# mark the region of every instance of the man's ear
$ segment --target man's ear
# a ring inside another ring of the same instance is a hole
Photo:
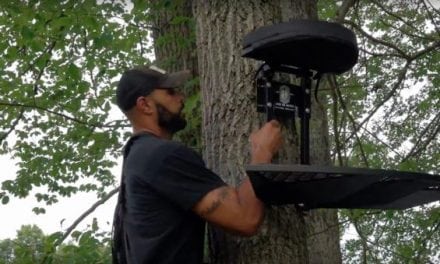
[[[136,101],[136,107],[138,110],[139,111],[145,114],[152,114],[154,110],[154,105],[153,101],[150,97],[146,96],[140,96],[142,97],[138,97]]]

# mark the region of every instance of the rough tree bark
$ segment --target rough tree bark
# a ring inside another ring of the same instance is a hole
[[[152,21],[152,34],[154,41],[154,48],[156,61],[161,67],[170,72],[185,69],[191,70],[196,77],[197,75],[197,59],[192,13],[192,0],[175,0],[166,5],[164,3],[167,1],[162,1],[150,0],[150,17]]]
[[[244,35],[261,26],[288,20],[294,18],[317,18],[316,2],[308,0],[284,1],[247,0],[243,1],[234,0],[216,1],[194,0],[193,7],[196,28],[198,60],[203,107],[203,118],[202,131],[204,146],[203,154],[207,165],[221,176],[230,184],[237,185],[244,176],[243,166],[249,162],[248,137],[251,131],[262,124],[262,118],[255,110],[255,90],[253,86],[253,77],[258,63],[241,57],[241,42]],[[292,206],[267,207],[265,221],[258,235],[247,239],[235,237],[216,229],[210,229],[211,263],[341,263],[339,237],[336,210],[320,210],[308,212],[304,215]],[[315,104],[311,128],[311,164],[329,164],[328,136],[325,109]],[[279,156],[279,162],[298,163],[298,142],[296,134],[287,128],[284,132],[286,144]]]

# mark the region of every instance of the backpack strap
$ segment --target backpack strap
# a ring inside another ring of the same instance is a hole
[[[124,225],[123,220],[125,212],[125,180],[124,167],[125,161],[129,153],[131,147],[137,138],[144,136],[149,134],[144,132],[136,134],[130,137],[123,149],[123,154],[122,171],[120,180],[120,184],[118,196],[117,203],[114,214],[112,230],[112,264],[127,264],[127,252],[129,249],[129,247],[127,239],[127,235],[124,229]]]

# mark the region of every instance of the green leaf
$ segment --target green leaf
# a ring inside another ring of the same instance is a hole
[[[81,74],[80,70],[76,65],[72,63],[73,64],[70,64],[67,70],[67,72],[70,78],[71,78],[75,80],[79,80],[81,76]]]
[[[2,204],[6,205],[9,201],[9,197],[8,196],[4,196],[0,199],[2,200]]]
[[[24,39],[29,41],[33,39],[35,35],[33,31],[28,27],[27,26],[23,26],[21,30],[21,34],[23,38]]]
[[[51,25],[58,29],[63,29],[67,28],[71,25],[73,24],[74,20],[70,17],[63,15],[53,21]]]
[[[8,48],[7,47],[6,58],[7,59],[13,61],[15,60],[18,55],[18,50],[16,46],[12,46]]]
[[[417,170],[417,166],[418,166],[417,162],[412,160],[408,160],[404,162],[399,165],[399,170],[406,171],[415,171]]]
[[[36,66],[41,70],[45,67],[47,62],[50,58],[51,57],[50,54],[46,53],[44,54],[40,57],[39,57],[35,63]]]
[[[43,208],[39,207],[35,207],[31,210],[36,214],[38,215],[41,214],[45,214],[46,212],[47,211]]]
[[[51,244],[55,242],[63,236],[63,232],[57,232],[50,234],[47,238],[47,242],[51,243]]]
[[[71,235],[74,239],[78,240],[79,238],[82,234],[82,232],[78,231],[73,231],[71,234]]]
[[[97,218],[93,218],[92,229],[93,233],[94,232],[98,231],[99,228]]]

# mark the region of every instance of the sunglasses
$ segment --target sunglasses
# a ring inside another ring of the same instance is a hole
[[[178,88],[168,88],[164,89],[168,95],[173,96],[178,94],[186,96],[185,95],[185,90],[180,87],[176,87]]]

